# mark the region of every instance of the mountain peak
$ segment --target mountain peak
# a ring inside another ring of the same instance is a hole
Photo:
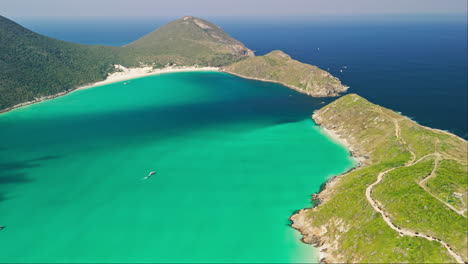
[[[192,22],[193,23],[202,29],[217,29],[221,30],[222,29],[218,26],[205,20],[191,16],[185,16],[181,19],[173,21],[183,21],[181,22],[187,24]]]
[[[280,50],[274,50],[264,56],[266,56],[275,57],[287,59],[291,59],[291,57],[287,54],[284,52]]]
[[[236,60],[246,57],[254,56],[253,52],[241,43],[230,36],[218,26],[205,20],[191,16],[186,16],[168,23],[158,28],[152,32],[129,44],[125,47],[142,50],[152,50],[164,53],[165,58],[171,57],[170,60],[174,60],[176,64],[184,64],[184,57],[187,58],[203,57],[203,60],[212,61],[224,60],[230,58]]]

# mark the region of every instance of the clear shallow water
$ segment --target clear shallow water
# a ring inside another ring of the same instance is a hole
[[[19,109],[0,115],[0,224],[7,227],[0,231],[0,262],[306,262],[316,261],[313,248],[300,242],[298,232],[287,226],[289,217],[294,210],[309,206],[310,195],[329,177],[344,172],[353,166],[347,151],[324,136],[310,118],[312,111],[333,99],[310,98],[275,84],[246,80],[223,73],[175,73],[130,80],[126,86],[122,82],[75,92],[69,95]],[[147,180],[141,180],[152,170],[158,173]]]
[[[295,59],[318,66],[329,71],[352,88],[348,92],[356,93],[375,103],[392,109],[410,117],[424,125],[449,131],[468,139],[468,88],[467,23],[466,16],[455,15],[445,16],[430,15],[424,16],[408,15],[406,16],[348,16],[321,18],[299,18],[261,19],[251,20],[243,18],[221,19],[217,18],[209,19],[221,26],[224,30],[260,55],[280,48]],[[22,24],[36,31],[59,39],[88,44],[124,45],[148,33],[171,20],[167,18],[125,19],[120,18],[116,20],[109,19],[93,20],[65,20],[55,21],[18,19]]]

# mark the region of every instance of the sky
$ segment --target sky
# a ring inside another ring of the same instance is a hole
[[[46,17],[50,18],[57,17],[117,17],[121,16],[130,17],[180,17],[186,15],[205,17],[271,17],[276,16],[285,17],[298,16],[302,17],[315,16],[342,15],[417,14],[467,14],[467,0],[163,0],[35,0],[0,0],[0,14],[9,17]]]

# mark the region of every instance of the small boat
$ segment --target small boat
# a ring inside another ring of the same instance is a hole
[[[0,230],[4,229],[6,227],[4,226],[0,226]]]
[[[150,175],[148,175],[143,179],[147,179],[153,175],[157,173],[153,171],[152,171],[148,174]]]

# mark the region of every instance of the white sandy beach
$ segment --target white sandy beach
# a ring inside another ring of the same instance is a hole
[[[109,75],[105,80],[98,82],[79,87],[75,90],[81,89],[85,89],[93,87],[127,80],[153,75],[157,75],[166,73],[183,72],[208,71],[220,71],[220,68],[216,67],[205,67],[185,66],[181,66],[167,67],[158,69],[154,69],[150,66],[146,67],[134,68],[127,68],[123,66],[119,65],[115,65],[115,68],[120,70]]]
[[[150,66],[146,67],[134,68],[127,68],[123,66],[119,65],[114,65],[116,69],[119,69],[120,71],[109,74],[105,80],[81,86],[71,90],[65,91],[52,95],[40,97],[28,102],[24,102],[0,111],[0,113],[5,113],[17,108],[30,105],[65,95],[75,91],[83,89],[87,89],[98,86],[132,79],[153,75],[165,74],[166,73],[185,72],[208,71],[213,71],[217,72],[221,69],[217,67],[207,67],[185,66],[174,66],[163,68],[158,69],[154,69]]]

